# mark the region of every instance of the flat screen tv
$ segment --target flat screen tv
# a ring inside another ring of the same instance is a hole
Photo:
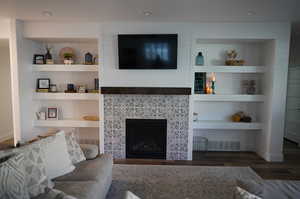
[[[177,34],[154,34],[132,35],[134,34],[126,35],[122,34],[118,36],[118,47],[119,65],[119,69],[177,69],[177,52],[178,38]]]

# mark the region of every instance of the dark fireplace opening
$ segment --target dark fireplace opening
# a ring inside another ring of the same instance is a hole
[[[161,159],[166,159],[167,124],[167,120],[163,119],[126,119],[126,158],[138,158]]]

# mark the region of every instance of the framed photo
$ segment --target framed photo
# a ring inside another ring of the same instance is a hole
[[[41,78],[37,79],[37,89],[50,89],[50,79],[46,78]]]
[[[58,120],[58,109],[55,107],[49,107],[47,110],[47,118],[50,120]]]
[[[35,54],[33,60],[33,64],[45,64],[45,55],[41,54]]]

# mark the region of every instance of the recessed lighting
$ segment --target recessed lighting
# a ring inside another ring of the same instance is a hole
[[[42,15],[46,17],[52,17],[53,15],[53,13],[51,11],[47,10],[46,10],[42,12]]]
[[[248,16],[252,16],[256,15],[256,12],[252,10],[248,10],[247,13]]]
[[[145,11],[143,12],[144,16],[151,16],[153,13],[150,11]]]

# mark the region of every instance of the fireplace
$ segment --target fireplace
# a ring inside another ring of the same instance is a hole
[[[138,158],[161,159],[166,159],[167,141],[167,119],[126,119],[126,158]]]

